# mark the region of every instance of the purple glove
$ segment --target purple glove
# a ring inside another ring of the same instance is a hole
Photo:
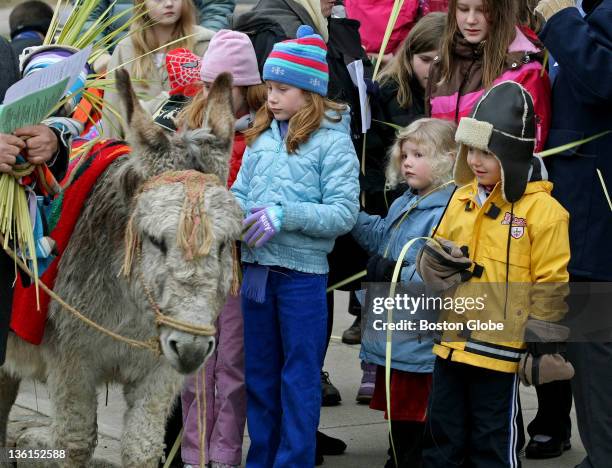
[[[280,232],[282,223],[283,213],[281,206],[276,205],[269,207],[259,207],[251,209],[251,214],[243,220],[243,229],[248,229],[243,237],[243,241],[250,247],[260,247]]]

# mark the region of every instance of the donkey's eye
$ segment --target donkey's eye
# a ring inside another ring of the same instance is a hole
[[[147,236],[149,241],[159,250],[165,255],[166,255],[167,251],[167,247],[165,242],[162,237],[162,239],[158,239],[154,237],[149,235],[150,236]]]

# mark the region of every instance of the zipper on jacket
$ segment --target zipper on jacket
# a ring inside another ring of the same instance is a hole
[[[475,62],[475,58],[468,68],[467,72],[466,72],[458,90],[455,111],[455,116],[454,120],[457,125],[459,122],[459,114],[460,100],[462,95],[462,91],[466,84],[469,78],[471,70]]]
[[[459,108],[460,100],[462,95],[462,91],[466,84],[469,79],[471,71],[478,58],[476,51],[475,49],[473,52],[473,58],[471,63],[466,72],[458,90],[458,94],[456,103],[455,116],[455,123],[458,124],[459,112]],[[480,48],[482,43],[477,46]]]

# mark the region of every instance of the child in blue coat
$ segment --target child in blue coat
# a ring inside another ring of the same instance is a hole
[[[400,132],[391,150],[386,176],[389,185],[394,187],[403,181],[410,188],[392,204],[385,218],[360,212],[352,234],[361,246],[372,254],[368,266],[368,282],[389,282],[403,246],[413,238],[430,236],[437,225],[454,190],[454,184],[450,183],[455,153],[455,123],[431,118],[417,120]],[[391,422],[397,465],[390,448],[386,468],[421,466],[422,441],[428,400],[435,357],[432,353],[433,344],[430,336],[411,335],[405,331],[395,331],[392,342],[391,371]],[[370,408],[386,411],[385,364],[386,332],[380,330],[374,319],[384,320],[386,315],[365,317],[360,358],[368,363],[377,364],[376,384]],[[423,241],[416,241],[404,258],[399,280],[403,283],[422,281],[415,271],[415,258]],[[394,313],[394,322],[403,319],[411,320],[415,317],[397,310]]]
[[[268,91],[267,105],[258,111],[253,127],[245,133],[248,145],[236,181],[231,189],[246,214],[241,256],[244,267],[242,291],[247,397],[247,421],[251,443],[247,459],[247,468],[313,467],[315,460],[315,435],[319,420],[321,396],[320,375],[326,342],[327,311],[326,296],[328,266],[327,257],[337,236],[349,232],[355,223],[359,208],[358,160],[350,139],[348,110],[326,99],[328,72],[325,43],[310,27],[301,26],[296,39],[277,43],[265,63],[263,75]]]

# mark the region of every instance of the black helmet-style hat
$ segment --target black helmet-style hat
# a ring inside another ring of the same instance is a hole
[[[468,146],[493,153],[499,161],[501,168],[502,193],[505,200],[510,203],[518,201],[522,196],[526,188],[536,142],[536,126],[533,100],[530,94],[520,84],[510,81],[505,81],[492,87],[478,102],[473,109],[471,117],[463,117],[459,123],[455,138],[460,146],[454,169],[455,183],[459,186],[466,185],[474,179],[474,175],[467,163]]]

